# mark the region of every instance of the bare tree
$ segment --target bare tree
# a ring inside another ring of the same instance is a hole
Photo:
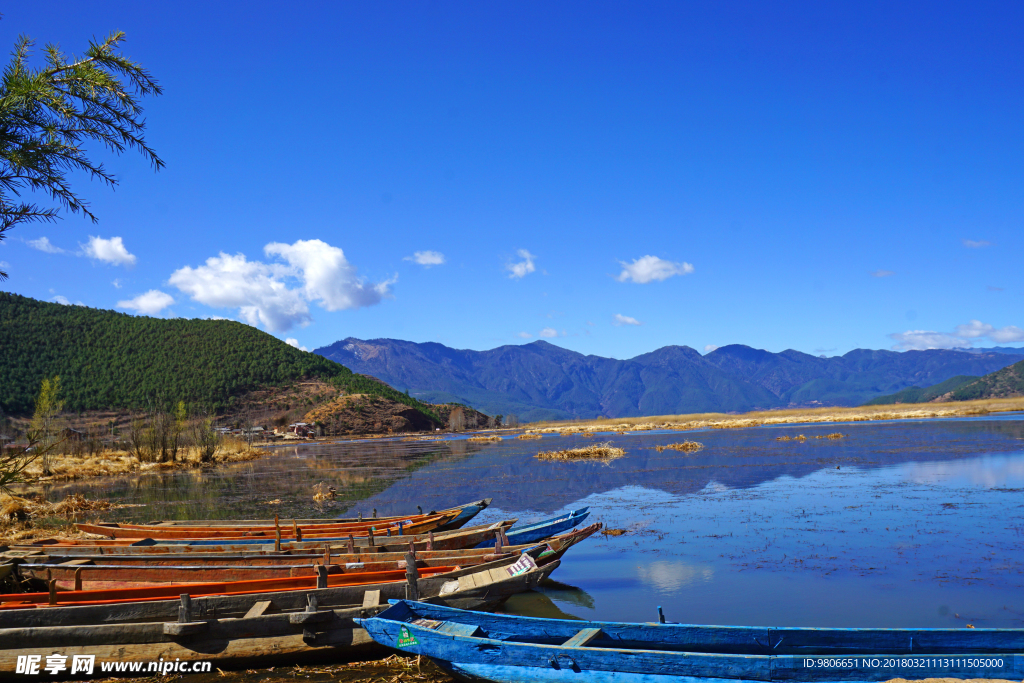
[[[201,462],[210,462],[215,454],[220,442],[220,434],[214,429],[211,418],[203,415],[202,416],[194,417],[190,425],[190,430],[193,442],[199,452]]]
[[[465,430],[465,412],[461,406],[457,406],[449,412],[448,423],[448,427],[450,431],[457,432]]]
[[[129,442],[130,450],[140,462],[147,462],[151,459],[150,442],[146,421],[146,417],[144,413],[133,412],[130,419],[129,426]]]

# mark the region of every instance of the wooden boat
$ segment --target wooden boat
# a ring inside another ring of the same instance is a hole
[[[66,655],[69,666],[73,655],[95,658],[95,673],[106,677],[115,672],[100,673],[104,662],[141,661],[145,662],[208,661],[217,669],[342,660],[373,654],[378,648],[355,620],[384,610],[388,599],[404,598],[407,590],[415,590],[421,597],[455,607],[486,609],[497,607],[511,595],[532,589],[558,567],[558,561],[542,567],[514,566],[521,559],[509,559],[405,583],[400,582],[349,587],[191,598],[105,605],[13,610],[0,613],[0,680],[24,680],[24,675],[15,674],[18,656],[45,654]],[[124,672],[137,678],[140,673]]]
[[[125,539],[44,539],[25,544],[13,545],[2,551],[6,554],[42,551],[67,555],[130,554],[234,553],[312,552],[322,553],[328,547],[334,555],[346,551],[351,547],[347,539],[319,539],[300,541],[282,541],[278,550],[276,540],[229,540],[219,543],[200,542],[195,544],[161,543],[148,539],[132,542]],[[505,531],[515,524],[515,518],[487,525],[480,525],[437,534],[433,532],[421,535],[353,537],[351,546],[362,552],[404,552],[412,542],[416,550],[452,550],[475,547],[481,543],[493,544],[499,530]]]
[[[83,532],[106,536],[115,539],[150,539],[170,543],[193,543],[201,541],[221,542],[228,539],[264,539],[269,542],[276,538],[294,540],[325,538],[339,539],[349,536],[366,537],[373,528],[375,535],[414,535],[436,530],[451,523],[462,514],[459,510],[410,518],[393,522],[377,522],[373,520],[365,522],[334,525],[316,525],[301,527],[296,524],[253,528],[183,528],[163,529],[156,527],[138,527],[116,524],[99,524],[79,523],[75,526]]]
[[[0,552],[0,562],[10,562],[15,564],[48,566],[71,570],[78,566],[104,565],[129,567],[174,566],[182,565],[195,566],[213,565],[254,567],[280,565],[309,565],[323,563],[382,562],[403,560],[409,550],[406,544],[404,551],[370,552],[364,547],[357,547],[358,553],[305,551],[260,552],[232,554],[212,552],[159,554],[150,556],[139,554],[99,554],[93,555],[63,554],[64,549]],[[540,543],[553,547],[577,543],[603,528],[600,522],[586,527],[554,536]],[[488,547],[448,550],[416,550],[416,557],[436,559],[451,555],[482,556],[495,553],[497,544],[492,542]],[[520,552],[539,544],[525,544],[505,546],[502,538],[503,552]]]
[[[116,564],[117,556],[102,556],[92,559],[46,558],[42,561],[25,558],[16,566],[19,579],[29,581],[43,590],[48,590],[50,581],[55,581],[57,591],[83,590],[87,591],[186,583],[231,582],[273,578],[315,577],[321,562],[329,575],[392,571],[407,569],[408,553],[378,553],[313,557],[296,559],[286,556],[275,558],[276,564],[251,565],[244,562],[225,564],[214,558],[192,564],[193,555],[171,562],[161,557],[158,563],[146,558],[132,557],[129,564]],[[470,567],[515,555],[539,547],[535,544],[449,551],[425,551],[415,553],[416,565],[420,570],[438,567]],[[595,524],[584,529],[554,537],[541,545],[536,560],[540,566],[561,558],[568,549],[597,532],[602,525]]]
[[[138,527],[153,526],[160,528],[203,527],[209,528],[226,527],[263,527],[272,528],[276,525],[273,519],[240,520],[224,519],[215,520],[155,520],[142,525],[134,525]],[[341,518],[307,518],[291,520],[300,526],[340,524],[369,521],[384,523],[401,521],[413,515],[377,517],[375,509],[372,516],[364,518],[361,514],[357,517]],[[470,503],[428,513],[433,514],[449,512],[459,510],[462,514],[453,521],[453,525],[437,531],[446,531],[460,528],[481,511],[491,504],[493,499],[488,498]],[[422,508],[418,508],[417,516],[423,516]],[[127,528],[133,525],[122,525]]]
[[[643,624],[531,618],[466,611],[444,606],[401,600],[373,618],[359,621],[374,640],[407,654],[426,655],[456,679],[516,683],[570,681],[582,683],[695,683],[695,679],[715,681],[866,681],[928,677],[1020,679],[1024,673],[1024,629],[840,629],[707,626],[660,623]]]
[[[523,544],[536,542],[545,538],[561,533],[581,524],[589,516],[589,507],[571,511],[564,515],[520,526],[514,526],[506,533],[509,544]]]

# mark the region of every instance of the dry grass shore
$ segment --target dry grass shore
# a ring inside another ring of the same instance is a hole
[[[42,457],[35,460],[26,468],[24,473],[29,485],[49,483],[93,477],[112,476],[157,471],[203,467],[211,467],[221,463],[240,462],[259,458],[271,452],[266,450],[248,446],[244,441],[228,440],[220,444],[211,459],[205,462],[201,459],[199,449],[192,447],[181,447],[174,462],[144,462],[126,450],[107,450],[91,455],[77,455],[66,453],[56,453],[49,456],[49,474],[45,474]]]
[[[752,427],[764,425],[807,423],[832,423],[908,419],[923,419],[972,416],[1024,410],[1024,397],[946,403],[902,404],[878,406],[810,408],[762,411],[739,414],[708,413],[697,414],[601,419],[573,422],[542,422],[528,425],[525,433],[536,435],[549,433],[554,434],[586,436],[595,431],[625,433],[666,429],[683,431],[704,428],[723,429]]]

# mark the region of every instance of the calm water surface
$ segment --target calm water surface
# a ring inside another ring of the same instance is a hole
[[[964,419],[845,424],[596,436],[626,449],[627,456],[609,463],[541,462],[532,457],[540,450],[582,445],[593,440],[549,435],[542,440],[480,444],[464,441],[372,441],[280,447],[274,457],[216,470],[142,476],[97,484],[73,484],[50,489],[52,499],[73,491],[145,506],[109,512],[109,519],[180,519],[213,517],[326,516],[361,513],[398,514],[444,507],[488,496],[495,504],[479,516],[480,523],[515,516],[527,521],[590,505],[592,518],[626,534],[593,538],[570,551],[542,594],[516,597],[507,609],[528,614],[636,621],[653,621],[661,604],[669,620],[713,624],[875,627],[1024,626],[1024,415]],[[313,486],[321,480],[338,488],[338,500],[319,509],[312,503]],[[695,454],[654,448],[688,439],[701,441],[706,447]],[[836,442],[812,437],[839,430],[849,436]],[[808,441],[777,442],[776,436],[809,436]]]

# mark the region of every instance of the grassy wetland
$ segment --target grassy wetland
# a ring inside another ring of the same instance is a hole
[[[914,420],[937,418],[966,417],[1024,410],[1024,396],[949,403],[898,404],[875,406],[807,408],[761,411],[738,414],[712,413],[599,419],[562,422],[541,422],[528,425],[526,434],[545,434],[549,433],[576,434],[598,431],[631,432],[668,429],[673,430],[730,429],[803,423],[838,423],[910,419]]]

